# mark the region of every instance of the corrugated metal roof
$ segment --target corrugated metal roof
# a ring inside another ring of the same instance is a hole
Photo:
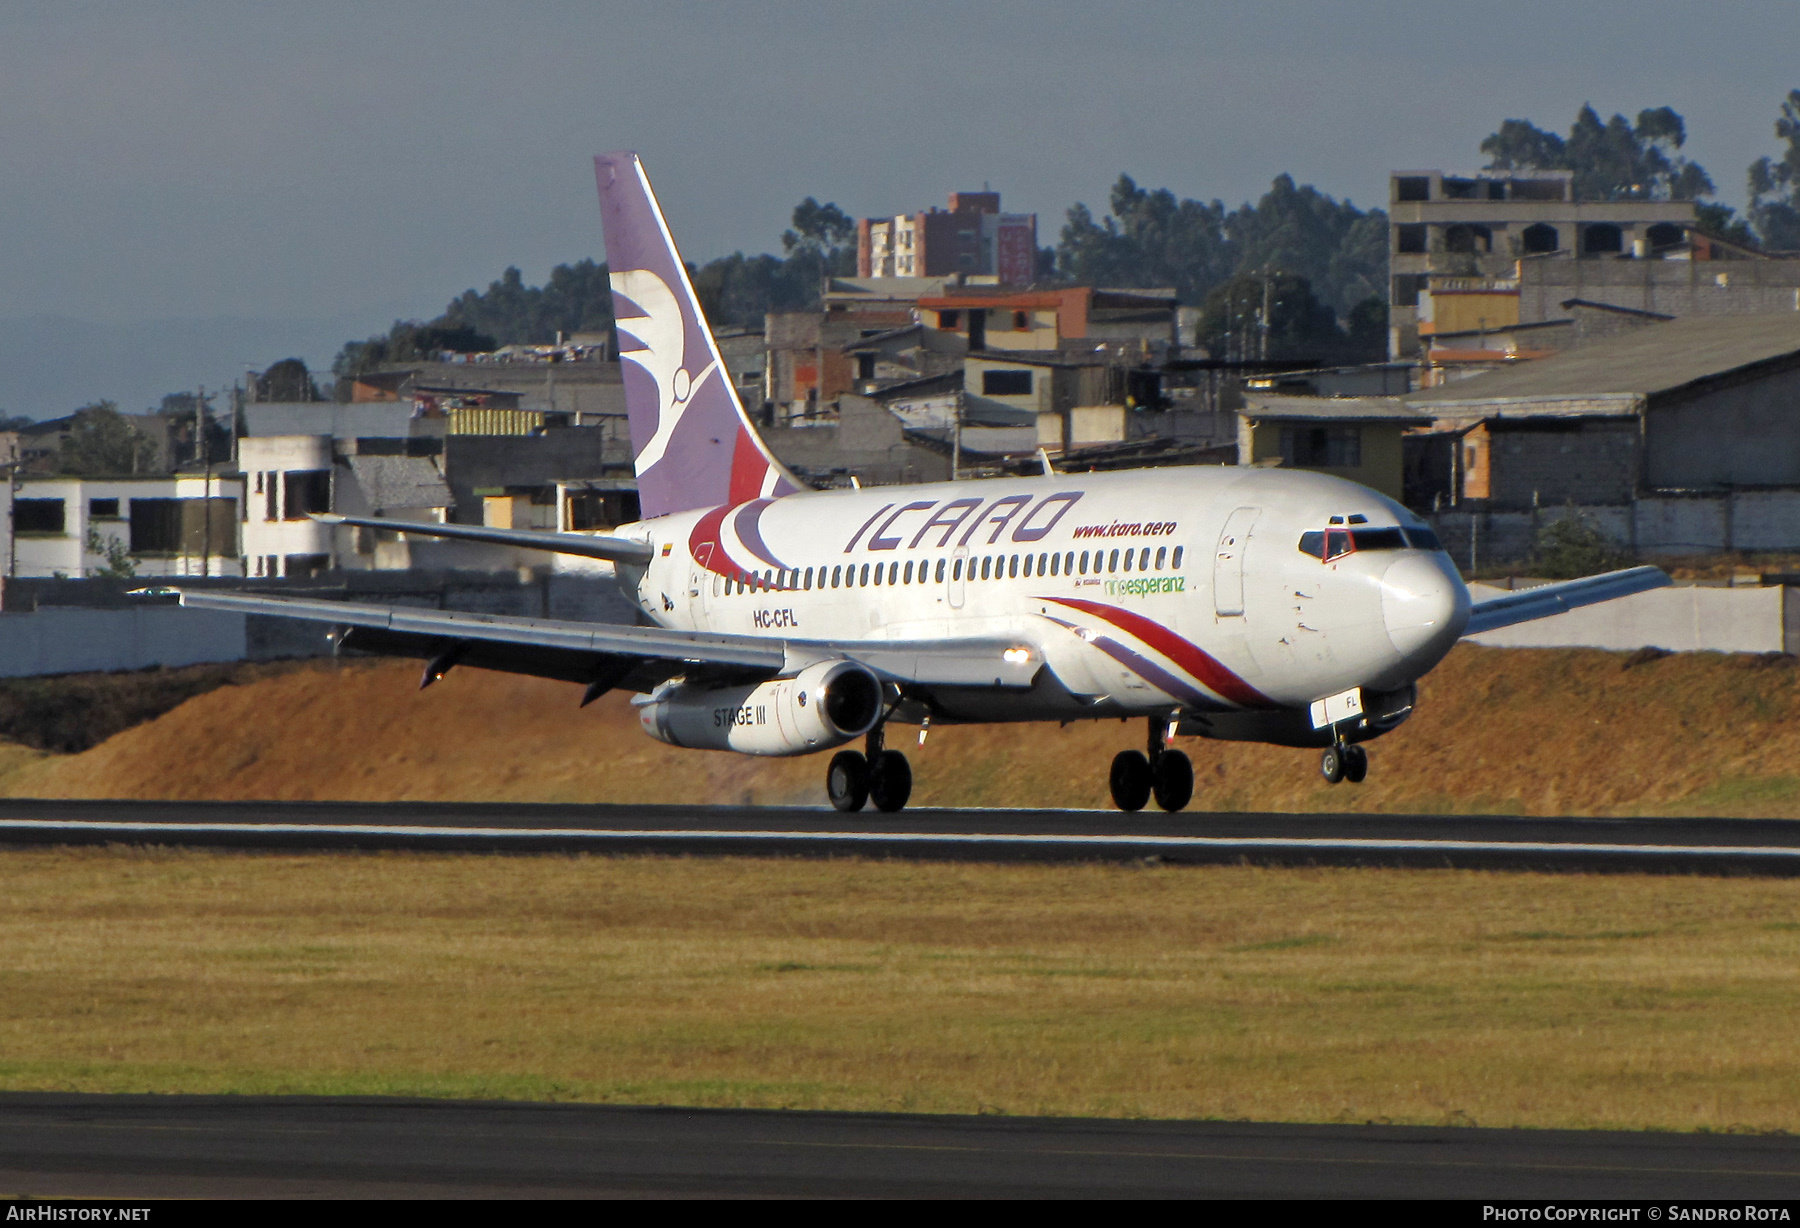
[[[1504,370],[1472,377],[1405,397],[1407,403],[1429,412],[1461,403],[1501,400],[1648,396],[1768,360],[1800,354],[1800,312],[1774,314],[1681,318]]]
[[[1380,421],[1395,420],[1410,423],[1422,423],[1427,416],[1408,407],[1398,398],[1315,397],[1291,396],[1261,396],[1249,395],[1241,415],[1255,419],[1308,419],[1350,421]]]

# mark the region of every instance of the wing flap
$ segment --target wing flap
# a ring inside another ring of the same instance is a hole
[[[1561,614],[1573,609],[1671,585],[1671,579],[1661,569],[1651,566],[1642,566],[1569,581],[1535,587],[1474,604],[1464,636]]]
[[[359,629],[351,645],[391,655],[434,656],[460,641],[486,647],[464,650],[461,660],[474,665],[478,658],[500,662],[486,667],[582,681],[598,657],[631,657],[643,663],[631,678],[657,681],[695,665],[763,676],[793,673],[814,662],[838,658],[855,660],[889,681],[925,687],[973,687],[1030,688],[1043,662],[1038,650],[1009,641],[986,639],[868,642],[788,640],[620,624],[573,622],[402,606],[387,607],[329,600],[173,589],[175,593],[183,606],[316,621]]]

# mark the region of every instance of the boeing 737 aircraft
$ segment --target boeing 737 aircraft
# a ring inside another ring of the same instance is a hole
[[[1194,791],[1189,757],[1167,744],[1172,733],[1319,748],[1325,778],[1361,782],[1369,767],[1363,743],[1397,728],[1414,710],[1417,683],[1462,636],[1669,583],[1650,566],[1525,591],[1476,605],[1429,526],[1397,503],[1350,481],[1305,471],[1211,466],[828,491],[808,491],[770,452],[740,405],[638,156],[620,152],[595,159],[643,520],[602,536],[328,516],[339,523],[608,559],[649,625],[610,625],[183,590],[183,605],[337,623],[349,648],[426,659],[424,686],[459,664],[584,683],[583,705],[611,689],[631,690],[644,732],[673,746],[781,756],[839,749],[828,764],[827,795],[840,811],[901,809],[911,793],[911,767],[885,736],[890,725],[1135,718],[1148,726],[1146,749],[1123,748],[1110,764],[1110,794],[1122,809],[1182,809]]]

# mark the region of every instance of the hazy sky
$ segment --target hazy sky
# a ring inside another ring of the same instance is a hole
[[[1477,143],[1508,116],[1564,131],[1584,100],[1608,113],[1669,104],[1689,121],[1689,153],[1711,171],[1727,204],[1742,205],[1745,166],[1775,148],[1771,125],[1783,94],[1800,84],[1800,8],[1791,0],[1721,4],[1541,2],[1335,3],[766,3],[206,3],[0,3],[0,411],[48,415],[103,394],[137,405],[169,387],[218,382],[292,352],[326,364],[339,340],[440,311],[450,297],[516,263],[534,283],[556,263],[602,254],[590,155],[619,147],[640,150],[688,258],[773,249],[795,201],[810,193],[862,216],[940,204],[947,190],[993,184],[1008,208],[1040,213],[1040,241],[1053,243],[1063,209],[1078,199],[1101,207],[1116,175],[1231,204],[1259,195],[1280,171],[1364,206],[1383,204],[1389,168],[1478,166]],[[53,316],[103,325],[71,348],[61,325]]]

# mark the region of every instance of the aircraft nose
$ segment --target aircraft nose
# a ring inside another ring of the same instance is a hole
[[[1407,659],[1432,651],[1441,657],[1460,635],[1468,620],[1470,607],[1468,591],[1444,555],[1416,553],[1402,557],[1390,565],[1382,578],[1382,603],[1384,623],[1391,643]]]

